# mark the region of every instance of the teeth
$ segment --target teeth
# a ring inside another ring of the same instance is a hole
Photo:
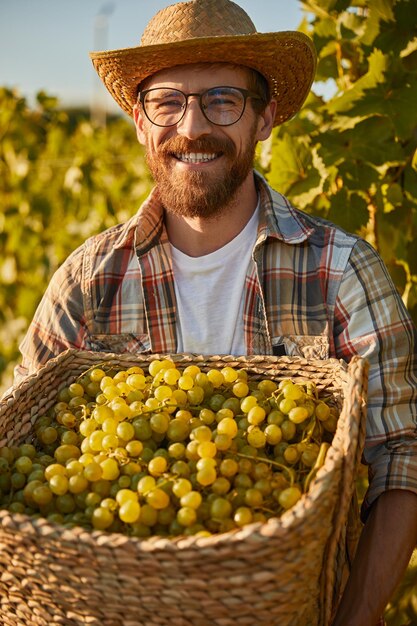
[[[176,158],[184,162],[196,163],[201,162],[205,162],[210,161],[216,158],[217,154],[195,153],[188,153],[186,154],[175,154]]]

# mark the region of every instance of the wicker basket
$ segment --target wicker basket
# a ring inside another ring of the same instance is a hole
[[[173,355],[180,367],[196,363],[204,370],[226,364],[246,369],[253,378],[311,380],[331,394],[341,409],[338,428],[324,464],[306,495],[279,519],[250,525],[239,530],[204,538],[153,538],[142,540],[100,531],[88,532],[81,528],[68,529],[41,519],[0,511],[0,611],[2,625],[48,625],[54,624],[111,626],[328,626],[340,587],[341,571],[346,560],[347,519],[354,489],[354,470],[359,461],[364,438],[364,415],[367,373],[367,363],[357,357],[347,366],[339,360],[312,361],[294,357],[206,357],[191,355]],[[91,366],[102,362],[125,368],[136,364],[145,365],[158,355],[147,356],[69,351],[53,360],[10,392],[0,405],[0,445],[12,445],[30,439],[33,421],[54,403],[58,391]]]

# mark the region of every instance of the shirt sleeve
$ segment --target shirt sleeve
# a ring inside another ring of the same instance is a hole
[[[374,249],[365,241],[359,240],[353,250],[339,292],[336,308],[335,331],[336,350],[339,357],[348,361],[356,353],[369,360],[368,406],[364,460],[369,466],[369,488],[365,498],[362,514],[365,518],[370,506],[383,491],[394,489],[406,489],[417,493],[417,338],[416,329],[382,261]]]
[[[25,337],[20,346],[20,350],[22,357],[21,363],[15,367],[14,384],[18,384],[24,377],[33,373],[42,365],[52,358],[69,348],[82,349],[86,347],[86,321],[82,288],[82,282],[84,255],[84,245],[71,254],[53,276],[39,305]]]

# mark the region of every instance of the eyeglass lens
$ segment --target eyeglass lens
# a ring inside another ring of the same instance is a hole
[[[246,92],[241,92],[238,88],[226,87],[216,87],[199,94],[185,94],[178,90],[166,88],[159,88],[151,89],[144,94],[143,103],[146,114],[152,123],[161,126],[169,126],[177,124],[185,113],[189,96],[194,95],[198,96],[202,112],[209,121],[217,125],[230,125],[238,121],[242,115],[245,107],[246,97]]]

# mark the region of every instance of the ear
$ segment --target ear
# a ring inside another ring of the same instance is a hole
[[[144,129],[145,125],[145,121],[144,116],[140,107],[136,103],[133,108],[133,117],[136,129],[137,138],[139,142],[143,145],[145,145],[146,139],[145,131]]]
[[[277,104],[276,100],[272,99],[268,104],[263,112],[260,114],[258,122],[257,141],[263,141],[267,139],[270,135],[272,131],[274,124],[275,117],[277,108]]]

